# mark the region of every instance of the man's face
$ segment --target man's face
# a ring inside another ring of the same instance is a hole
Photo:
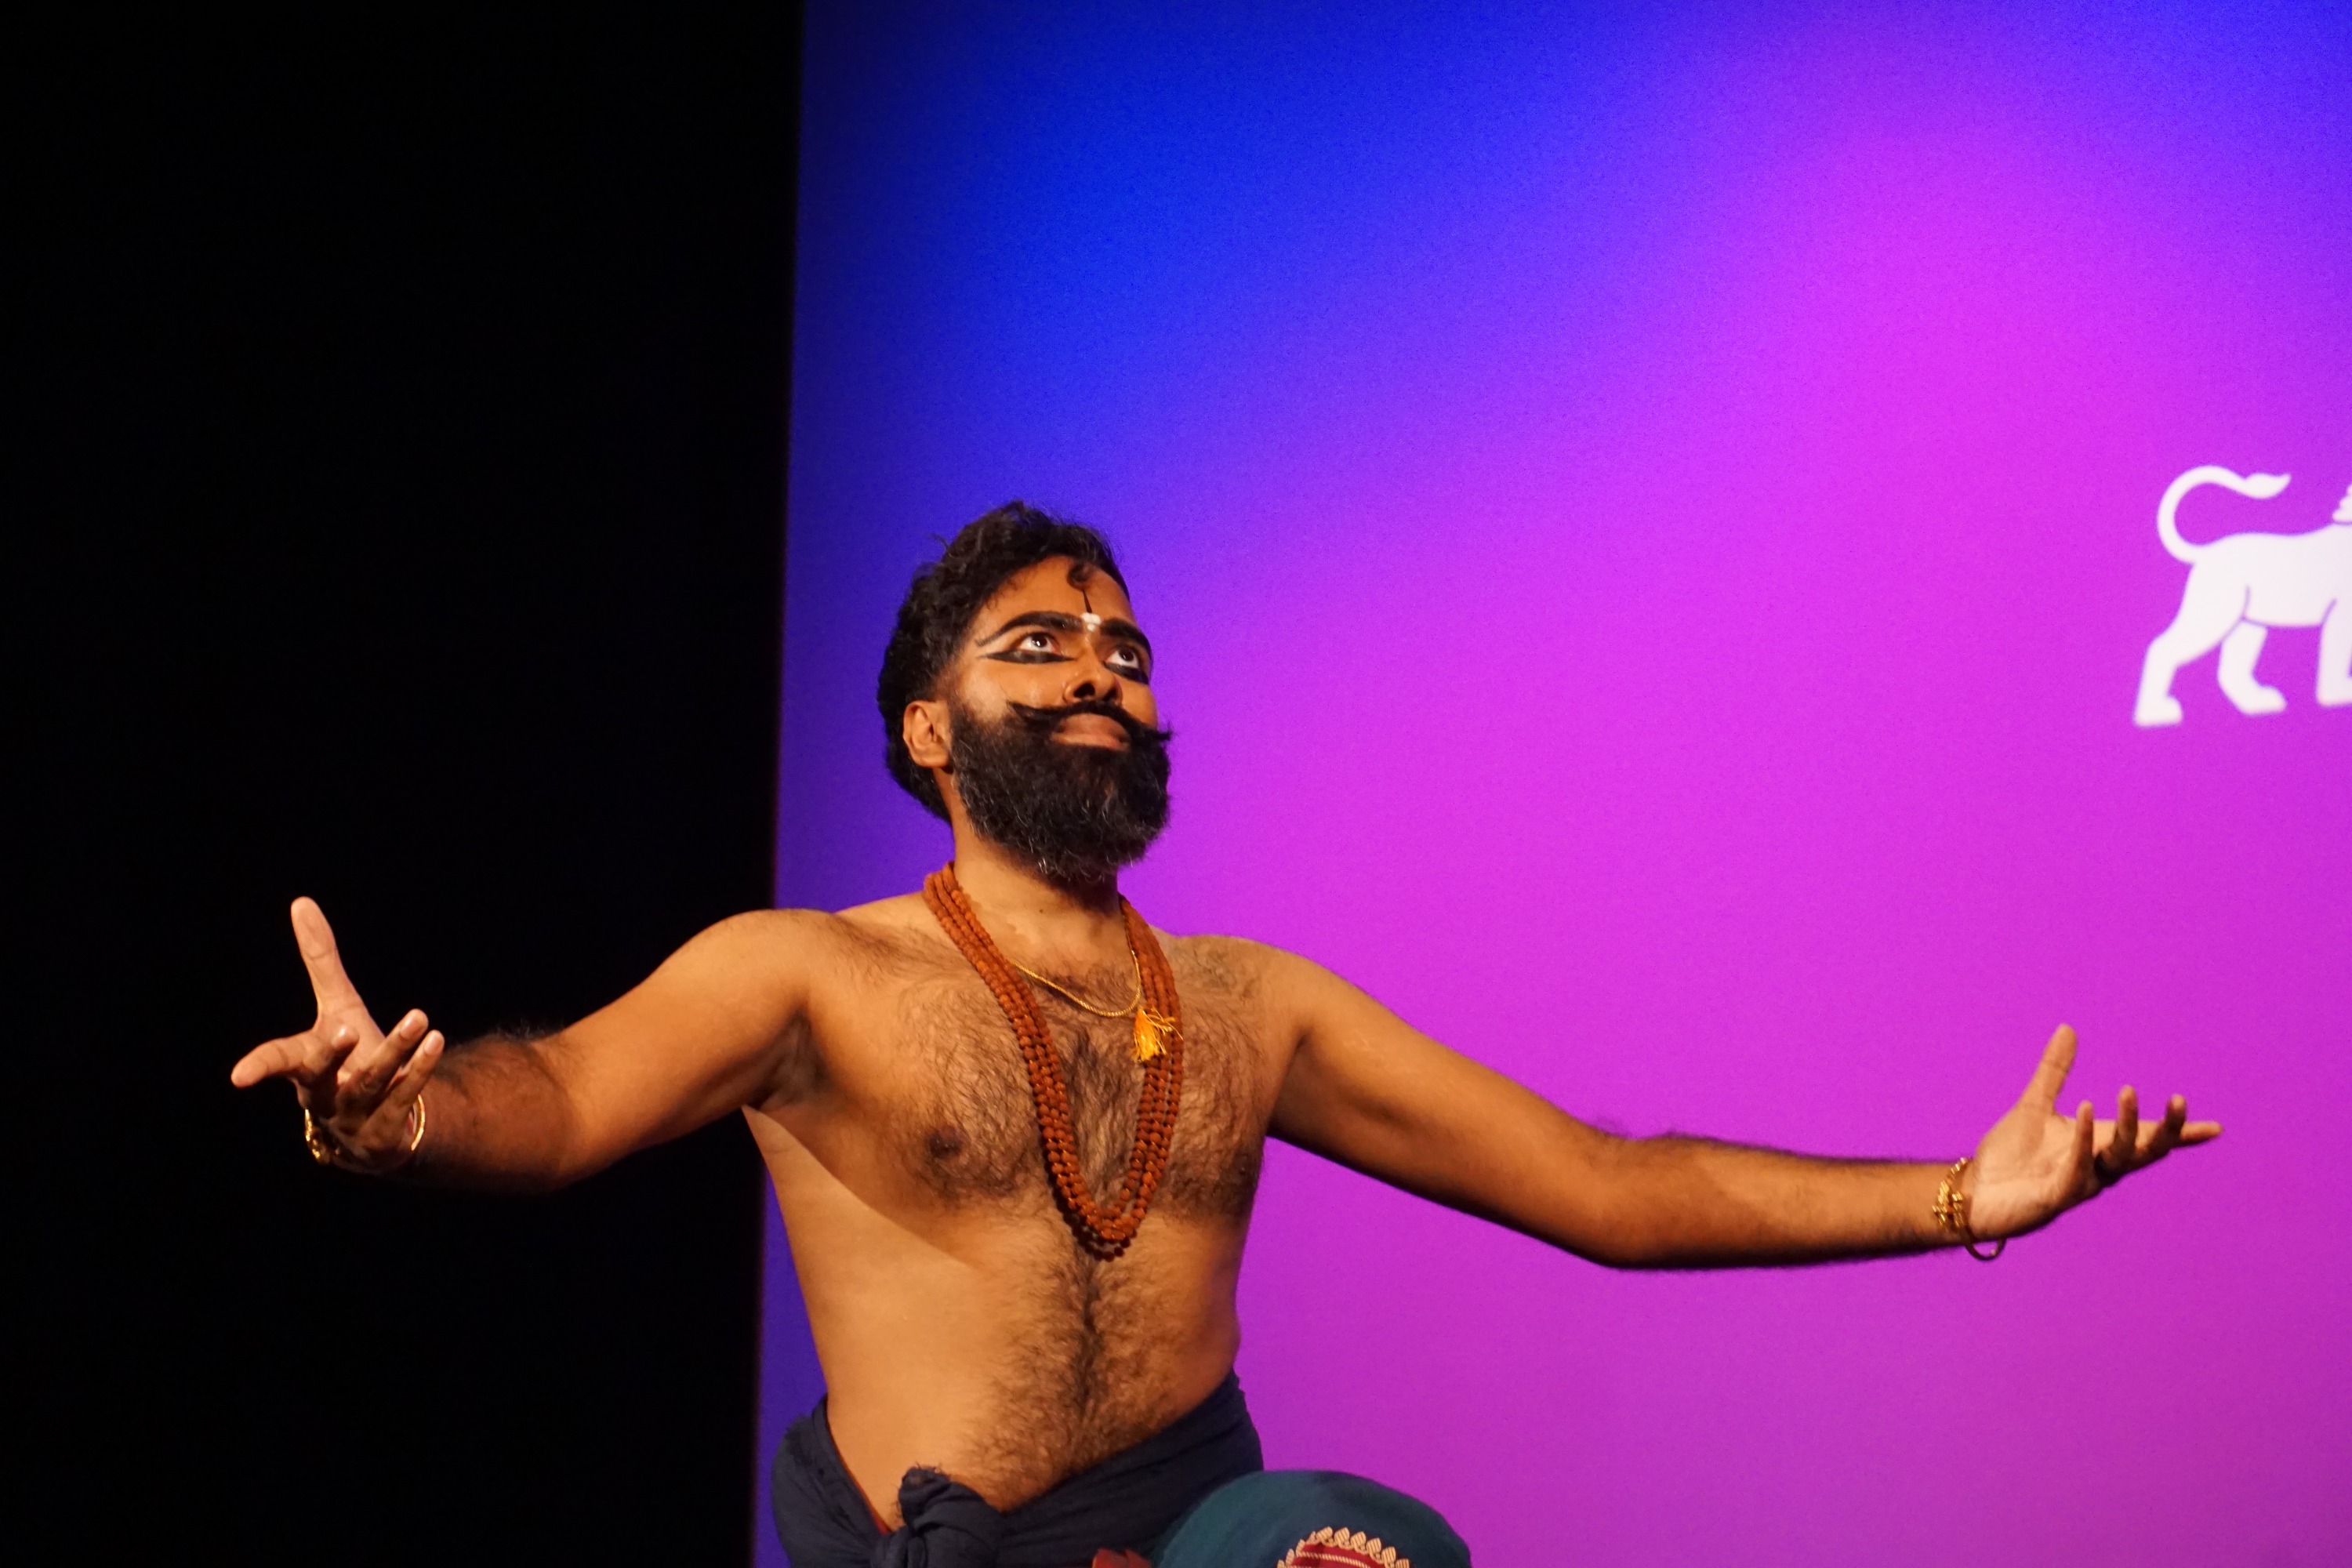
[[[992,722],[1018,707],[1038,711],[1090,703],[1115,706],[1144,727],[1157,724],[1157,706],[1150,686],[1151,651],[1122,588],[1098,571],[1071,581],[1075,562],[1056,557],[1025,569],[1006,583],[976,616],[965,644],[941,684],[958,706]],[[1061,743],[1121,749],[1129,744],[1129,731],[1108,716],[1081,712],[1065,718],[1053,732]]]
[[[1141,855],[1165,821],[1169,764],[1150,680],[1151,651],[1118,584],[1097,572],[1073,575],[1074,563],[1057,557],[1016,574],[978,613],[935,698],[909,705],[904,722],[908,752],[919,764],[943,771],[942,787],[960,798],[975,831],[1030,860],[1057,882],[1097,880]]]

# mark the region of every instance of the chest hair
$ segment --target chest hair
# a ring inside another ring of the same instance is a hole
[[[946,1205],[1053,1205],[1031,1089],[1013,1028],[976,975],[948,971],[906,987],[898,1011],[898,1047],[917,1067],[913,1089],[895,1132],[905,1166]],[[1255,1195],[1266,1115],[1259,1083],[1260,1042],[1254,1038],[1244,996],[1180,972],[1185,1055],[1181,1105],[1166,1171],[1152,1210],[1175,1217],[1242,1223]],[[1098,1018],[1038,987],[1038,998],[1062,1067],[1084,1178],[1098,1203],[1116,1195],[1132,1148],[1144,1067],[1134,1059],[1131,1020]]]
[[[967,1479],[1020,1495],[1091,1465],[1147,1436],[1172,1413],[1163,1407],[1168,1316],[1192,1299],[1199,1282],[1177,1279],[1171,1270],[1197,1267],[1155,1247],[1155,1228],[1171,1220],[1241,1230],[1255,1197],[1271,1100],[1264,1023],[1251,971],[1192,941],[1170,945],[1182,1013],[1185,1057],[1181,1101],[1167,1168],[1137,1244],[1117,1259],[1098,1259],[1079,1246],[1058,1209],[1044,1156],[1033,1098],[1014,1033],[992,997],[961,956],[900,948],[871,977],[891,994],[889,1054],[901,1067],[878,1127],[898,1165],[946,1209],[1003,1214],[1022,1220],[1028,1261],[1015,1297],[1002,1302],[1012,1334],[1007,1361],[994,1370],[1000,1409],[1023,1415],[992,1425]],[[1039,987],[1035,993],[1063,1068],[1083,1175],[1098,1202],[1116,1194],[1132,1148],[1143,1068],[1134,1058],[1131,1019],[1092,1016]],[[1116,994],[1117,976],[1068,977],[1084,995]]]

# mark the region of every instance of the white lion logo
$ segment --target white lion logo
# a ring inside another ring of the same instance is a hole
[[[2269,628],[2322,626],[2316,700],[2325,706],[2352,705],[2352,489],[2348,489],[2329,524],[2300,535],[2242,532],[2197,546],[2183,540],[2175,522],[2178,506],[2189,490],[2210,483],[2259,500],[2275,497],[2287,487],[2289,475],[2244,475],[2209,464],[2181,474],[2165,490],[2158,510],[2158,529],[2167,552],[2191,567],[2179,613],[2147,648],[2133,718],[2140,727],[2179,723],[2183,710],[2169,689],[2179,668],[2220,647],[2218,684],[2240,710],[2250,715],[2279,712],[2286,704],[2282,692],[2257,680],[2254,670]]]

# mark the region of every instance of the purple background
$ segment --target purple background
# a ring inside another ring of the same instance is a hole
[[[1616,1276],[1278,1148],[1270,1159],[1243,1286],[1244,1376],[1274,1463],[1360,1469],[1429,1498],[1486,1561],[1666,1563],[2336,1563],[2352,1560],[2352,1216],[2340,1127],[2352,1086],[2352,710],[2315,706],[2315,632],[2274,632],[2261,667],[2289,710],[2247,719],[2215,690],[2210,657],[2181,673],[2182,726],[2132,726],[2138,663],[2184,582],[2153,527],[2164,484],[2206,461],[2296,476],[2273,502],[2200,491],[2182,513],[2189,536],[2319,526],[2352,479],[2352,17],[2323,6],[1902,5],[1592,10],[1135,8],[812,6],[799,257],[779,900],[830,908],[911,888],[947,843],[883,773],[872,684],[895,601],[938,534],[1014,494],[1098,522],[1120,544],[1178,735],[1176,822],[1129,888],[1163,927],[1252,934],[1333,965],[1441,1037],[1613,1129],[1684,1129],[1823,1152],[1953,1158],[2011,1101],[2056,1022],[2083,1030],[2075,1094],[2183,1090],[2231,1131],[1981,1268],[1956,1256],[1784,1273]],[[780,1235],[772,1238],[763,1450],[819,1391]]]

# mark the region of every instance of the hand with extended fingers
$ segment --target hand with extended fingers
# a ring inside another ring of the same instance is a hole
[[[2143,1128],[2135,1089],[2123,1088],[2114,1121],[2095,1119],[2093,1103],[2084,1100],[2070,1120],[2054,1110],[2074,1059],[2078,1041],[2071,1026],[2058,1027],[2021,1100],[1991,1128],[1979,1146],[1965,1183],[1969,1229],[1988,1241],[2032,1231],[2128,1175],[2162,1159],[2176,1147],[2206,1142],[2221,1133],[2218,1121],[2188,1122],[2185,1097],[2172,1096],[2161,1122]]]
[[[237,1061],[230,1079],[240,1089],[277,1077],[291,1079],[313,1132],[312,1151],[340,1166],[370,1173],[385,1173],[407,1163],[423,1129],[421,1096],[425,1083],[442,1056],[446,1042],[420,1010],[408,1011],[389,1033],[379,1029],[342,967],[331,930],[319,906],[308,897],[295,900],[290,912],[296,938],[314,990],[318,1015],[310,1028],[299,1034],[266,1042]]]

